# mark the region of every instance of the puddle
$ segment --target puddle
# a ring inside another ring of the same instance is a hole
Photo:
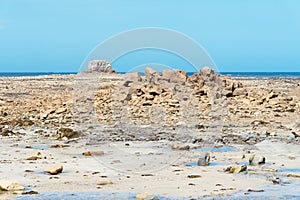
[[[22,148],[34,149],[39,150],[44,150],[49,149],[49,146],[45,145],[36,145],[34,146],[28,145],[24,146],[19,146]]]
[[[211,163],[207,166],[214,166],[227,165],[231,163],[226,162],[209,162]],[[188,162],[187,161],[186,166],[197,166],[198,168],[198,166],[197,162]]]
[[[162,147],[164,148],[159,148],[159,150],[167,151],[171,151],[173,149],[170,147]]]
[[[281,168],[276,171],[278,172],[291,172],[295,173],[300,172],[300,168]]]
[[[192,150],[190,151],[195,152],[222,152],[235,151],[237,148],[229,146],[223,146],[219,148],[214,147],[212,148],[207,147],[199,148]]]
[[[49,175],[50,176],[52,175],[43,171],[35,172],[38,174]],[[63,171],[60,173],[55,175],[66,174],[70,172],[67,171]]]
[[[293,182],[295,183],[290,183],[283,185],[270,185],[257,188],[254,189],[257,190],[265,190],[262,192],[248,192],[247,190],[239,191],[235,193],[233,193],[230,197],[226,198],[215,198],[218,199],[262,199],[266,200],[273,199],[300,199],[300,193],[299,195],[300,187],[300,182]]]
[[[127,146],[124,148],[141,149],[150,149],[157,150],[155,149],[159,150],[168,151],[172,150],[171,147],[165,147],[151,146],[139,146],[129,145],[131,146]]]
[[[277,138],[281,139],[285,139],[285,138],[289,139],[293,139],[296,137],[293,135],[278,135]]]
[[[55,199],[74,200],[87,200],[85,199],[94,200],[100,200],[98,199],[105,200],[117,199],[120,200],[136,200],[136,194],[130,193],[119,193],[99,192],[45,192],[36,195],[24,196],[19,196],[14,199],[19,200],[51,200]],[[187,200],[190,198],[180,198],[168,197],[157,195],[152,195],[158,197],[159,200]]]

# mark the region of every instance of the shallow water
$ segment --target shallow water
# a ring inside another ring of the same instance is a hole
[[[231,163],[227,162],[211,162],[210,161],[209,166],[227,165]],[[188,162],[187,161],[186,166],[198,166],[197,162]]]
[[[25,146],[19,146],[22,148],[34,149],[39,150],[44,150],[49,149],[49,146],[45,145],[33,145],[35,146],[30,146],[30,148]]]
[[[14,199],[19,200],[52,200],[56,199],[69,200],[100,200],[98,199],[105,200],[117,199],[120,200],[136,200],[136,194],[132,193],[118,193],[98,192],[44,192],[46,193],[41,193],[37,195],[23,196],[19,196]],[[159,200],[188,200],[188,198],[165,197],[164,196],[156,195],[155,195],[153,196],[157,196]]]
[[[293,200],[296,199],[300,199],[300,193],[299,195],[300,187],[300,181],[295,183],[290,183],[283,185],[269,185],[261,187],[254,189],[260,190],[264,190],[264,192],[249,192],[246,190],[237,191],[229,196],[221,197],[217,197],[197,198],[200,199],[208,199],[225,200],[234,199],[232,200],[253,199],[262,199],[266,200],[281,199],[289,199]],[[30,195],[18,196],[14,199],[19,200],[52,200],[56,199],[71,200],[87,200],[85,199],[94,200],[102,199],[105,200],[115,199],[122,200],[136,200],[136,194],[132,193],[121,193],[99,192],[45,192],[37,195]],[[158,197],[159,200],[186,200],[189,198],[184,198],[168,197],[157,195],[153,195]]]
[[[300,199],[300,182],[293,182],[295,183],[290,183],[283,185],[277,184],[279,185],[270,185],[262,187],[256,188],[257,189],[261,189],[265,191],[263,192],[255,192],[239,191],[231,195],[230,199],[262,199],[267,200],[272,199]],[[225,199],[229,199],[229,198],[224,198]],[[224,199],[223,198],[220,198],[220,199]],[[244,194],[246,193],[247,195]]]
[[[235,151],[236,149],[235,147],[227,146],[223,146],[219,148],[214,147],[212,148],[207,147],[199,148],[192,150],[190,151],[195,152],[222,152]]]
[[[300,168],[281,168],[276,171],[278,172],[292,172],[297,173],[295,172],[300,172]],[[300,191],[299,192],[300,194]]]

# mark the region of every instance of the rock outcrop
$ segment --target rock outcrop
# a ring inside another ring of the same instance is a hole
[[[103,60],[93,60],[89,62],[88,71],[88,72],[92,72],[109,73],[115,73],[115,72],[112,68],[111,64],[107,61]]]
[[[291,120],[299,118],[300,108],[299,84],[297,80],[287,79],[235,79],[215,73],[212,69],[205,67],[198,72],[190,76],[180,70],[165,70],[161,73],[147,67],[144,76],[136,72],[125,74],[109,74],[114,71],[108,63],[100,62],[91,66],[90,70],[96,73],[88,73],[81,75],[82,79],[78,78],[73,75],[64,76],[58,75],[49,76],[0,78],[1,86],[0,95],[0,137],[12,137],[24,134],[19,132],[22,128],[47,127],[53,128],[59,131],[35,130],[35,132],[46,136],[55,136],[59,139],[71,139],[79,136],[79,132],[60,129],[66,127],[75,127],[83,117],[88,120],[93,118],[93,124],[98,123],[108,125],[122,123],[127,125],[142,124],[155,124],[159,127],[170,126],[188,126],[195,127],[200,124],[204,125],[201,132],[222,123],[229,125],[233,123],[237,126],[247,127],[249,132],[257,135],[262,134],[268,137],[275,137],[279,134],[287,134],[291,137],[300,138],[300,126],[295,126]],[[84,81],[92,81],[91,87],[80,87],[87,83]],[[101,79],[90,80],[93,74]],[[233,131],[222,129],[223,133]],[[85,97],[79,105],[81,96]],[[95,72],[102,72],[101,77]]]

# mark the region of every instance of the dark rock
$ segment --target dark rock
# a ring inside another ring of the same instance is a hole
[[[263,156],[252,154],[249,159],[249,165],[253,165],[252,166],[265,164],[266,159],[265,158],[264,156]]]
[[[79,133],[70,128],[60,128],[57,132],[57,138],[60,139],[64,138],[65,137],[69,139],[71,138],[75,138],[79,137]]]
[[[208,166],[210,161],[210,157],[209,153],[205,153],[205,154],[201,156],[198,160],[197,165],[200,166]]]

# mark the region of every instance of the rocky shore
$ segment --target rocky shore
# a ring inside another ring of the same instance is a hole
[[[254,193],[261,193],[261,196],[269,196],[266,189],[257,188],[272,185],[288,188],[290,183],[298,183],[300,175],[300,138],[300,78],[236,79],[218,74],[208,67],[191,76],[180,70],[164,70],[161,74],[148,67],[143,75],[136,73],[118,74],[109,66],[94,62],[89,72],[83,72],[76,75],[52,75],[29,77],[0,77],[0,138],[1,142],[0,173],[0,199],[14,198],[18,195],[40,195],[49,192],[98,192],[133,193],[135,199],[157,199],[161,196],[192,199],[207,197],[232,197],[236,194],[243,196],[250,196]]]

